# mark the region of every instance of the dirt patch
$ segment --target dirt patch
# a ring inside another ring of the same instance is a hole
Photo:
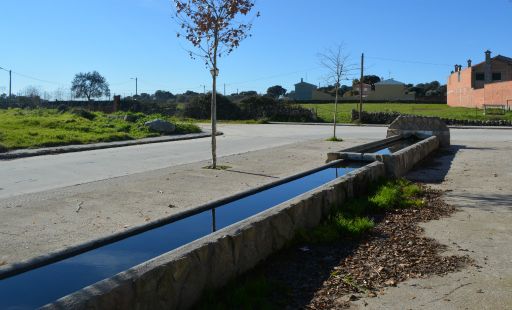
[[[382,215],[375,215],[374,219],[377,223],[374,229],[361,240],[341,240],[336,244],[318,245],[300,244],[274,256],[256,272],[263,272],[269,281],[279,283],[287,288],[286,296],[279,296],[274,302],[290,309],[300,308],[311,309],[337,309],[348,307],[351,302],[364,296],[373,297],[382,294],[385,287],[394,286],[401,282],[411,278],[425,278],[432,275],[442,275],[459,270],[473,262],[467,255],[455,255],[447,256],[441,255],[447,247],[423,235],[423,230],[418,224],[427,221],[436,220],[453,214],[456,210],[444,202],[439,191],[424,186],[426,205],[420,208],[395,210]]]

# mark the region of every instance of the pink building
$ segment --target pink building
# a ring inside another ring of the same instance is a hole
[[[449,76],[447,86],[447,102],[449,106],[462,107],[476,107],[481,108],[485,104],[496,104],[508,106],[512,106],[512,58],[499,55],[491,58],[491,51],[485,51],[485,61],[472,66],[471,60],[468,60],[468,67],[463,69],[461,65],[455,65],[455,71]]]

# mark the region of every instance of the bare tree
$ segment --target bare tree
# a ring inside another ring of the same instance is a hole
[[[352,64],[348,64],[349,56],[345,52],[343,44],[341,44],[333,48],[327,49],[324,53],[320,53],[318,56],[320,60],[320,64],[326,69],[326,74],[325,78],[328,84],[334,83],[335,89],[335,102],[334,106],[333,127],[333,139],[337,139],[336,135],[337,115],[337,108],[339,93],[339,89],[341,85],[341,81],[345,79],[348,72],[354,69]]]
[[[42,92],[41,88],[37,86],[29,85],[22,90],[23,95],[34,99],[35,98],[41,97]]]
[[[198,57],[204,60],[207,67],[209,67],[212,78],[211,116],[212,136],[212,164],[211,168],[217,169],[216,146],[216,124],[217,120],[216,111],[216,80],[219,73],[218,64],[218,58],[230,53],[239,46],[240,42],[249,36],[249,32],[252,26],[252,22],[248,20],[239,20],[241,17],[247,19],[254,6],[254,0],[173,0],[175,5],[175,19],[179,25],[182,32],[178,33],[178,37],[184,36],[194,47],[196,51],[189,51],[190,57],[194,59]],[[258,12],[255,16],[259,16]]]
[[[54,99],[59,101],[63,101],[65,99],[65,95],[71,90],[64,88],[66,87],[60,87],[55,90],[54,89],[53,95]]]

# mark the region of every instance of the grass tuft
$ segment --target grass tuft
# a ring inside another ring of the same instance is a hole
[[[342,142],[343,140],[342,138],[338,138],[338,137],[333,136],[331,137],[326,139],[325,141],[334,142]]]
[[[369,201],[375,208],[382,210],[388,210],[400,208],[419,207],[423,206],[423,200],[416,197],[421,194],[421,188],[417,185],[410,182],[404,179],[400,179],[398,180],[388,181],[380,185],[373,196],[370,196]]]
[[[296,241],[308,243],[328,243],[345,238],[359,238],[372,229],[375,225],[374,220],[369,217],[370,214],[399,208],[420,207],[424,205],[423,199],[418,198],[421,194],[421,187],[403,179],[400,180],[382,181],[375,184],[370,188],[370,195],[366,197],[354,198],[350,200],[341,206],[333,209],[333,213],[320,225],[310,230],[300,230],[297,234]]]
[[[216,165],[216,168],[213,168],[213,165],[209,165],[202,168],[204,169],[208,169],[223,170],[227,170],[233,167],[230,166],[224,165]]]

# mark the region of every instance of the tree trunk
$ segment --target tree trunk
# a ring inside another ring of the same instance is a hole
[[[336,134],[337,116],[337,112],[338,94],[338,88],[339,82],[336,86],[335,91],[336,92],[335,97],[334,114],[334,121],[333,132],[333,136],[336,140]]]
[[[215,169],[217,168],[216,147],[216,125],[217,120],[216,113],[216,76],[215,71],[212,75],[212,91],[211,112],[211,118],[212,134],[211,138],[212,162],[212,168]],[[214,70],[217,70],[216,69],[216,63],[214,63]]]
[[[212,169],[217,169],[216,143],[216,135],[217,131],[216,128],[217,124],[216,103],[216,96],[217,90],[216,92],[217,66],[217,59],[218,37],[218,31],[216,31],[215,36],[214,44],[213,67],[211,72],[212,74],[212,91],[211,112],[211,116],[212,134],[211,138],[212,162]]]

